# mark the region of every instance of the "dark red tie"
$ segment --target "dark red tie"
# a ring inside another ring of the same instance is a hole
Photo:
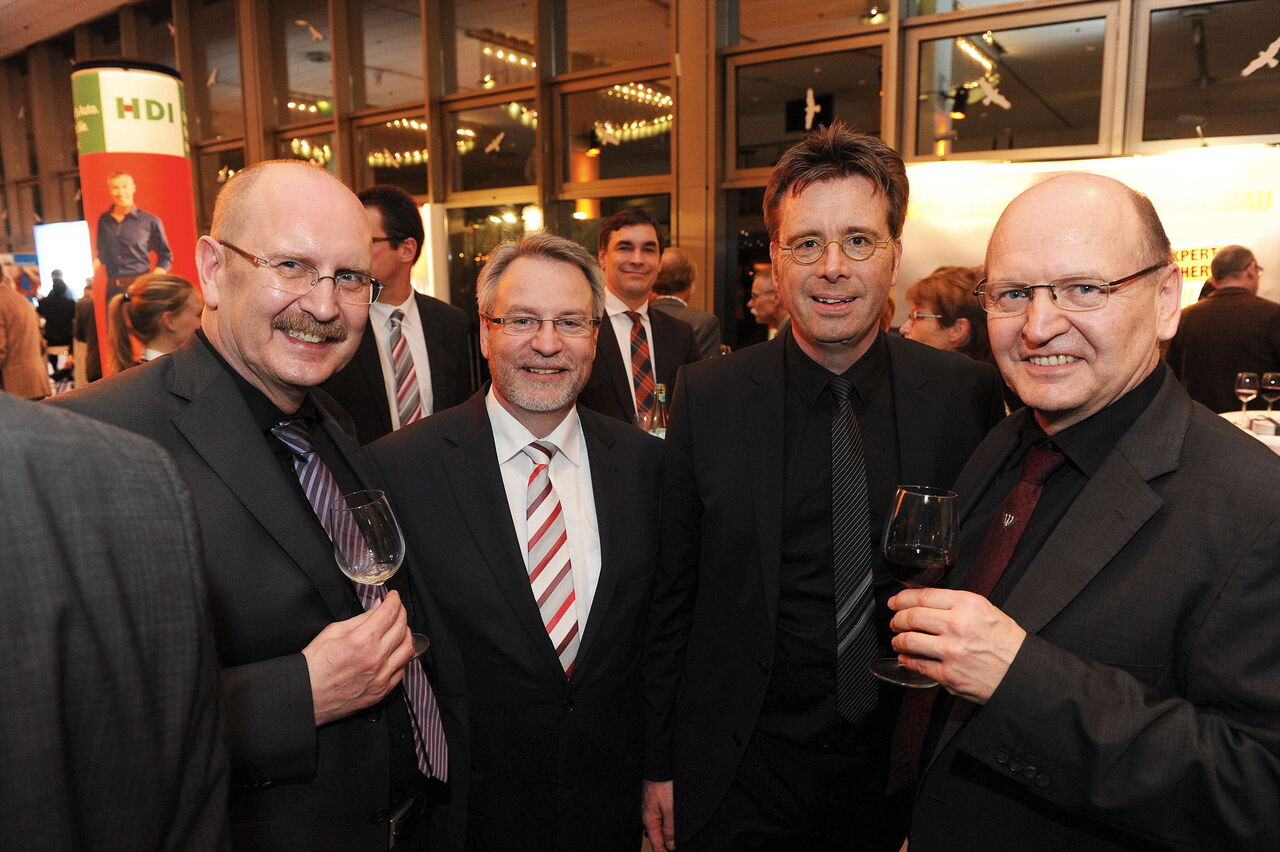
[[[1039,500],[1046,481],[1065,461],[1064,454],[1053,450],[1029,449],[1019,480],[1002,501],[987,529],[972,568],[966,577],[965,590],[988,597],[1004,572]],[[940,688],[909,690],[903,699],[892,743],[888,793],[893,794],[905,789],[916,781],[929,719]]]
[[[640,312],[627,311],[626,315],[633,323],[630,339],[631,367],[637,414],[643,415],[653,407],[655,399],[655,382],[648,341]]]

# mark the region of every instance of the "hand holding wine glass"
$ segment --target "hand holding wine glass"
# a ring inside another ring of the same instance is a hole
[[[335,559],[342,572],[355,582],[367,585],[381,586],[399,570],[405,554],[404,538],[385,494],[377,490],[365,490],[343,495],[330,506]],[[424,652],[430,643],[423,634],[413,633],[415,657]]]
[[[934,586],[943,578],[955,562],[957,546],[957,495],[953,492],[928,486],[902,485],[897,488],[883,537],[883,551],[891,574],[910,589]],[[895,657],[875,659],[870,665],[871,673],[880,679],[903,686],[922,688],[937,686],[934,681],[901,665]]]
[[[1257,397],[1259,389],[1259,377],[1257,373],[1251,372],[1241,372],[1236,375],[1235,386],[1235,393],[1242,403],[1242,413],[1247,411],[1248,403]]]

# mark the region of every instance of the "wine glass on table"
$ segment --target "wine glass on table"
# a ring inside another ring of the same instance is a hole
[[[341,571],[354,582],[379,587],[397,573],[404,559],[405,547],[403,535],[385,493],[378,490],[364,490],[343,495],[332,503],[329,510],[331,516],[335,559]],[[430,644],[424,634],[412,633],[415,657],[423,653]]]
[[[1235,393],[1242,403],[1242,413],[1246,412],[1248,403],[1257,397],[1259,389],[1259,377],[1257,373],[1249,372],[1241,372],[1236,375],[1235,386]]]
[[[936,586],[955,563],[957,546],[957,496],[954,492],[928,486],[900,485],[896,490],[889,518],[884,531],[882,546],[890,574],[909,589]],[[901,665],[896,657],[874,659],[870,665],[871,673],[882,680],[902,686],[924,688],[937,686],[935,681]]]
[[[1267,403],[1266,411],[1271,412],[1274,404],[1280,397],[1280,372],[1267,372],[1262,374],[1260,387],[1261,394]]]

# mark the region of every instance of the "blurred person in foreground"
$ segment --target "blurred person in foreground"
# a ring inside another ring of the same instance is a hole
[[[182,277],[166,273],[153,273],[138,277],[125,291],[111,299],[108,316],[108,338],[112,357],[111,373],[155,359],[172,351],[192,337],[200,326],[203,303],[199,294],[191,283]]]
[[[341,494],[380,487],[380,481],[355,440],[341,429],[345,414],[317,386],[350,359],[380,285],[370,275],[371,237],[363,206],[345,186],[319,168],[296,161],[269,161],[241,170],[222,187],[215,205],[211,235],[201,237],[194,248],[205,305],[199,332],[171,354],[58,398],[57,403],[152,438],[169,452],[193,493],[208,570],[232,775],[230,801],[232,840],[236,849],[423,849],[427,843],[428,807],[444,797],[448,765],[439,708],[425,673],[448,678],[447,635],[424,614],[430,603],[410,592],[409,569],[402,569],[382,587],[355,586],[336,565],[332,539],[343,532],[328,511]],[[433,639],[429,654],[415,660],[409,622]]]
[[[902,833],[888,818],[884,794],[889,736],[900,692],[870,676],[866,665],[889,650],[887,597],[899,590],[880,554],[879,541],[891,498],[899,482],[949,485],[971,451],[1003,413],[995,368],[880,331],[883,308],[899,267],[909,186],[901,157],[880,140],[836,124],[813,133],[782,156],[765,189],[764,209],[776,286],[793,320],[775,340],[685,367],[673,399],[664,451],[663,526],[645,664],[646,704],[645,822],[654,849],[707,850],[898,849]]]
[[[41,399],[51,394],[51,386],[46,361],[43,354],[39,318],[34,305],[9,283],[0,282],[0,390],[23,399]]]
[[[152,442],[92,420],[0,394],[0,534],[6,567],[0,577],[0,801],[0,848],[11,850],[214,850],[227,848],[227,765],[219,716],[213,633],[191,499],[170,458]]]
[[[894,646],[904,664],[940,682],[942,689],[913,691],[905,700],[895,740],[891,788],[912,800],[911,852],[963,849],[1280,849],[1280,607],[1280,459],[1249,435],[1193,403],[1158,354],[1177,328],[1182,277],[1151,201],[1111,178],[1075,173],[1048,179],[1015,198],[998,221],[988,247],[982,290],[993,351],[1004,377],[1028,406],[1001,423],[978,448],[954,486],[962,499],[959,561],[947,588],[911,589],[892,598]]]

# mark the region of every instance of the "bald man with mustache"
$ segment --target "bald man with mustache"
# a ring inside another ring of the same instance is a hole
[[[259,163],[237,174],[219,194],[210,235],[200,237],[195,251],[205,305],[197,337],[169,355],[59,399],[60,405],[149,437],[167,449],[190,487],[201,529],[221,670],[222,703],[232,767],[230,810],[235,849],[426,849],[432,805],[444,799],[449,756],[433,680],[449,681],[457,667],[447,637],[428,613],[431,603],[409,591],[408,566],[376,593],[343,577],[334,561],[328,508],[340,494],[382,487],[357,443],[339,427],[349,418],[318,386],[351,359],[381,285],[370,275],[371,233],[362,205],[346,187],[323,171],[300,162]],[[431,655],[414,660],[410,626],[433,637]]]

